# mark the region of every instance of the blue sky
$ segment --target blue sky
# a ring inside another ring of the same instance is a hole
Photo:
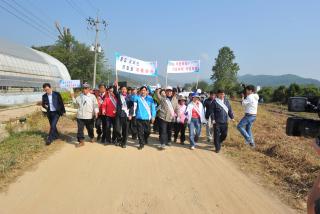
[[[52,31],[53,36],[57,35],[53,22],[58,19],[60,25],[70,27],[73,35],[82,42],[90,44],[94,41],[94,31],[88,30],[85,20],[85,16],[95,16],[98,8],[100,16],[108,21],[109,25],[106,32],[100,34],[100,41],[113,67],[114,63],[114,52],[118,51],[124,54],[144,60],[158,60],[160,73],[164,75],[167,60],[192,59],[201,59],[201,72],[200,79],[209,79],[212,65],[220,47],[229,46],[234,52],[236,56],[236,61],[240,66],[240,74],[272,74],[276,75],[289,73],[312,78],[320,79],[320,29],[319,25],[320,17],[320,1],[282,0],[188,0],[161,0],[155,1],[149,0],[123,1],[91,0],[0,0],[0,5],[11,9],[4,1],[8,2],[16,7],[14,1],[31,11]],[[0,8],[0,37],[29,46],[50,44],[54,42],[54,39],[34,29]],[[188,81],[196,79],[194,74],[182,75],[173,78],[184,78]]]

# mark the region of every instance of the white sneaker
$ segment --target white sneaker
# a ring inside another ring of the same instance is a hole
[[[166,149],[165,144],[162,144],[158,147],[161,149],[165,149],[165,147]]]
[[[191,148],[189,149],[194,150],[195,148],[195,146],[191,146]]]

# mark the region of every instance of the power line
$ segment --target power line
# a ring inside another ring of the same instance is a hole
[[[34,13],[23,6],[15,0],[10,0],[12,1],[19,7],[20,7],[25,15],[26,16],[30,18],[31,19],[35,20],[39,25],[43,26],[50,32],[54,34],[55,33],[51,28],[47,26],[47,23],[46,23],[41,19],[34,14]]]
[[[29,17],[31,16],[25,14],[24,11],[22,12],[14,6],[11,4],[6,0],[2,0],[3,4],[4,3],[11,8],[10,12],[15,14],[15,16],[19,16],[22,20],[23,19],[32,25],[37,27],[37,28],[41,29],[42,32],[46,32],[46,34],[51,36],[54,34],[50,30],[46,29],[46,26],[44,26],[33,20],[33,17]],[[8,10],[10,10],[7,7],[5,8]]]
[[[86,13],[82,11],[82,10],[74,1],[70,0],[65,0],[74,11],[80,15],[80,17],[85,18],[87,17]]]
[[[12,15],[29,26],[30,26],[40,32],[47,35],[48,36],[54,39],[56,39],[55,37],[48,33],[48,32],[42,30],[44,29],[40,28],[27,20],[26,20],[23,18],[17,15],[13,12],[11,11],[7,8],[2,5],[0,5],[0,9],[1,8],[8,13]]]
[[[94,5],[90,0],[86,0],[86,1],[90,6],[93,10],[95,12],[99,11],[98,10],[98,8],[94,6]]]
[[[49,20],[51,20],[49,21],[53,23],[56,21],[46,13],[45,13],[43,9],[41,9],[38,5],[34,4],[33,0],[27,0],[31,7],[36,9],[37,11],[38,12],[39,12]]]

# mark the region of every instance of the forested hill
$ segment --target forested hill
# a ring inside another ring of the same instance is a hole
[[[295,75],[289,74],[277,76],[273,75],[251,75],[247,74],[249,75],[243,75],[238,77],[239,81],[246,84],[250,84],[262,86],[278,86],[283,85],[288,86],[293,83],[296,83],[300,85],[308,85],[312,84],[313,85],[320,86],[320,81],[315,79],[309,78],[305,78]]]

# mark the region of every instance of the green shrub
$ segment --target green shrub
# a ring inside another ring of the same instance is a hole
[[[67,91],[63,92],[60,93],[62,98],[63,102],[66,104],[70,103],[72,98],[71,99],[71,95],[70,92],[65,92]]]

